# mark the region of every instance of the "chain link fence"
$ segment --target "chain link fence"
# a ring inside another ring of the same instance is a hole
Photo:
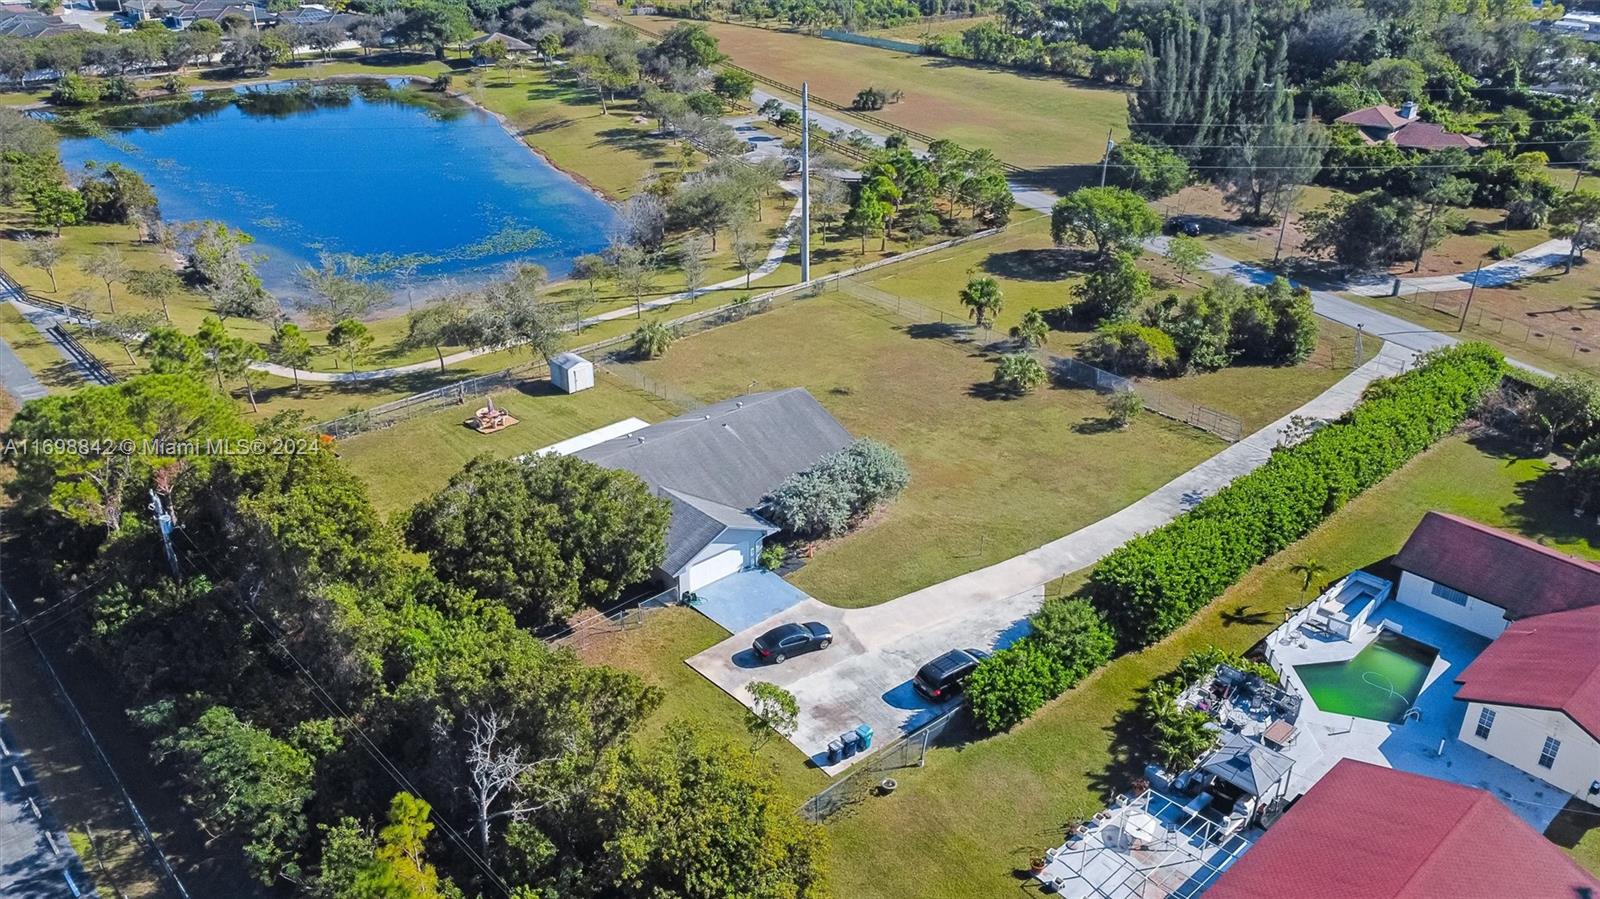
[[[901,737],[873,752],[828,787],[811,797],[800,809],[801,816],[813,823],[822,823],[837,814],[863,801],[870,796],[893,788],[885,780],[885,775],[890,772],[911,767],[922,767],[929,749],[946,733],[953,729],[965,707],[958,706],[909,734]]]
[[[1453,291],[1417,291],[1379,298],[1384,301],[1402,304],[1453,321],[1455,330],[1467,332],[1463,336],[1478,337],[1525,347],[1553,359],[1560,359],[1589,370],[1600,370],[1600,343],[1577,336],[1578,329],[1592,327],[1600,331],[1600,321],[1579,325],[1564,321],[1547,322],[1525,321],[1503,317],[1482,306],[1472,304],[1470,288]],[[1453,326],[1444,323],[1437,330],[1449,332]],[[1576,314],[1591,307],[1581,306],[1570,309]],[[1551,315],[1558,315],[1563,310],[1554,310]]]

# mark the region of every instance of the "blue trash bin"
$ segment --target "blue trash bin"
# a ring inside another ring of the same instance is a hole
[[[852,730],[841,735],[840,740],[843,747],[843,757],[848,758],[853,757],[860,749],[860,738],[858,734]]]
[[[860,748],[863,752],[871,748],[873,737],[873,729],[868,725],[863,723],[857,726],[855,733],[858,737],[860,741]]]
[[[833,740],[828,743],[827,748],[827,764],[830,766],[837,764],[843,757],[843,746],[841,740]]]

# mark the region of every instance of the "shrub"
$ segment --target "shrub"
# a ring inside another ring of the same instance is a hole
[[[1003,731],[1024,720],[1040,707],[1067,689],[1071,680],[1062,664],[1042,645],[1030,639],[1026,639],[983,660],[968,678],[965,689],[974,718],[979,727],[988,732]]]
[[[66,106],[85,106],[92,105],[100,101],[102,93],[100,82],[76,73],[68,73],[58,80],[49,97],[53,103]]]
[[[1124,428],[1129,425],[1136,416],[1144,410],[1145,404],[1143,397],[1139,394],[1131,390],[1115,392],[1108,396],[1105,404],[1108,415],[1113,423],[1119,428]]]
[[[1186,186],[1190,177],[1190,169],[1184,158],[1165,146],[1129,140],[1113,146],[1109,157],[1108,171],[1112,172],[1109,183],[1132,191],[1148,199],[1156,199],[1176,192]]]
[[[1150,292],[1150,278],[1147,272],[1137,266],[1131,254],[1119,252],[1090,271],[1083,281],[1071,288],[1076,301],[1072,307],[1073,315],[1078,321],[1092,326],[1129,319]]]
[[[1176,366],[1178,355],[1172,338],[1159,328],[1128,322],[1102,325],[1092,339],[1085,345],[1084,352],[1091,360],[1126,375],[1148,375],[1169,373]]]
[[[1048,600],[1030,619],[1031,633],[1028,639],[1047,651],[1062,667],[1070,686],[1108,661],[1115,650],[1115,635],[1110,625],[1092,604],[1082,598],[1056,598]]]
[[[769,571],[775,571],[782,566],[787,556],[787,548],[780,544],[767,543],[763,548],[759,557],[759,563],[761,567]]]
[[[1490,259],[1497,260],[1504,260],[1516,254],[1513,248],[1507,243],[1502,241],[1496,243],[1490,247],[1486,254]]]
[[[1005,394],[1014,397],[1018,397],[1035,389],[1047,380],[1047,373],[1042,364],[1032,355],[1025,353],[1012,353],[1002,356],[997,364],[992,382],[993,386]]]
[[[1268,666],[1212,646],[1186,655],[1171,672],[1152,683],[1141,695],[1137,712],[1142,721],[1140,731],[1148,736],[1151,752],[1158,762],[1170,770],[1185,768],[1212,745],[1216,736],[1209,714],[1179,707],[1176,700],[1186,690],[1222,664],[1230,665],[1248,674],[1258,674],[1271,683],[1278,683],[1277,674]]]
[[[883,109],[888,100],[888,94],[884,90],[870,86],[859,91],[854,100],[854,108],[859,110],[872,111]]]
[[[844,448],[821,459],[808,469],[789,476],[765,502],[766,515],[776,524],[792,534],[811,537],[830,537],[845,533],[852,521],[901,492],[909,482],[909,471],[901,457],[887,445],[869,438],[861,438]]]
[[[1430,353],[1418,369],[1372,385],[1362,401],[1337,423],[1325,427],[1297,446],[1277,451],[1262,467],[1241,477],[1171,523],[1132,540],[1108,555],[1093,571],[1087,589],[1096,606],[1113,623],[1124,646],[1147,646],[1171,632],[1253,567],[1300,538],[1338,508],[1456,427],[1502,377],[1506,364],[1499,352],[1484,344],[1468,343]]]

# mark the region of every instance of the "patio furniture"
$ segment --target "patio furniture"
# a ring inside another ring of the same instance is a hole
[[[1282,748],[1292,744],[1298,733],[1296,726],[1287,721],[1280,719],[1274,721],[1267,726],[1262,735],[1263,742],[1274,748]]]

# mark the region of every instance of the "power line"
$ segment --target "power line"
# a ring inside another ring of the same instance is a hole
[[[229,591],[235,594],[235,599],[270,636],[273,643],[294,666],[302,677],[312,688],[314,697],[325,710],[342,720],[358,740],[364,750],[404,791],[427,801],[426,797],[367,735],[291,650],[282,634],[259,614],[245,597],[238,595],[237,588],[230,586]],[[436,804],[430,801],[430,815],[482,873],[509,899],[513,893],[510,888],[444,817]],[[210,570],[218,585],[225,582],[207,555],[182,528],[179,532]]]

